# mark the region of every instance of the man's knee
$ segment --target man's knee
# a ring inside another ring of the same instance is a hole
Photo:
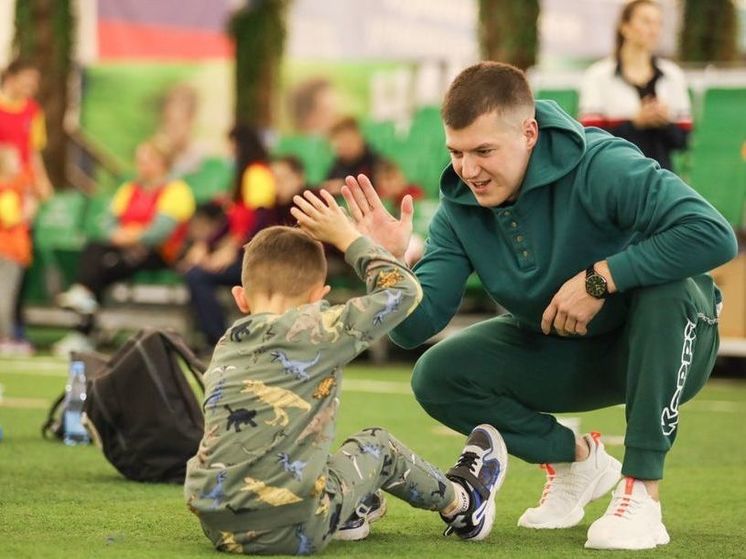
[[[633,291],[633,299],[639,304],[660,306],[661,305],[681,305],[692,300],[692,290],[697,288],[693,281],[689,278],[682,279],[658,285],[642,287],[638,288]]]
[[[436,345],[425,352],[417,361],[414,367],[411,380],[411,385],[415,396],[420,403],[424,405],[425,402],[435,402],[443,399],[442,393],[447,390],[449,371],[445,370],[443,357],[440,355],[439,346]],[[453,375],[453,371],[450,371],[450,375]]]

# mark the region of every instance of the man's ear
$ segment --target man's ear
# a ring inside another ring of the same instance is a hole
[[[330,292],[331,288],[329,285],[320,284],[310,290],[308,302],[313,303],[318,301],[324,298]]]
[[[529,118],[524,121],[523,126],[523,130],[524,136],[527,141],[527,148],[531,149],[537,144],[539,132],[538,127],[538,123],[535,118]]]
[[[231,293],[238,308],[243,314],[250,314],[250,307],[248,301],[246,297],[244,288],[241,286],[235,286],[231,288]]]

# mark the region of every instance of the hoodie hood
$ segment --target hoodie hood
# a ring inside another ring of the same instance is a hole
[[[536,100],[536,118],[539,129],[538,141],[531,154],[526,172],[521,187],[519,197],[528,190],[550,184],[567,174],[577,166],[586,150],[586,138],[583,126],[560,108],[556,102],[547,100]],[[470,189],[460,179],[450,163],[443,171],[440,181],[440,191],[443,198],[459,204],[478,206],[477,201]]]

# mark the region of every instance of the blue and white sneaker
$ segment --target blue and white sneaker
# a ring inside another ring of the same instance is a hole
[[[507,470],[508,460],[507,448],[499,432],[491,425],[483,424],[476,427],[467,438],[466,444],[455,466],[447,472],[446,477],[464,487],[469,495],[469,506],[466,512],[460,513],[452,517],[441,516],[448,526],[443,534],[447,536],[452,533],[465,540],[481,540],[487,537],[491,531],[495,516],[495,506],[494,497],[504,481]]]
[[[355,512],[334,534],[333,538],[337,540],[350,541],[358,541],[367,538],[370,532],[370,524],[378,520],[383,517],[387,510],[387,504],[385,498],[380,490],[375,492],[361,502],[358,506]]]

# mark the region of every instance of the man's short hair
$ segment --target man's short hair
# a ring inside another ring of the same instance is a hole
[[[507,110],[524,107],[533,110],[534,98],[525,75],[521,70],[511,65],[497,62],[485,61],[471,66],[462,71],[454,80],[446,93],[441,112],[443,122],[450,128],[458,130],[469,126],[481,115],[495,111],[502,113]]]
[[[247,293],[262,293],[267,295],[280,294],[291,297],[299,296],[326,280],[327,265],[322,244],[312,238],[300,229],[286,226],[271,226],[259,232],[245,245],[241,278],[243,287]]]

